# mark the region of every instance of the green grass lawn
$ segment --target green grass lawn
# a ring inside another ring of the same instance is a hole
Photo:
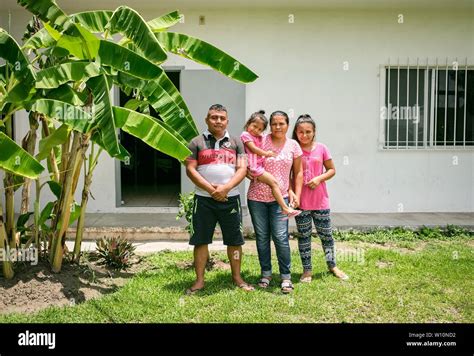
[[[472,274],[474,270],[474,251],[472,239],[454,238],[449,240],[417,241],[403,241],[390,247],[353,241],[341,243],[345,248],[363,249],[363,261],[339,260],[338,266],[351,276],[349,281],[343,282],[326,273],[322,251],[318,248],[314,250],[313,263],[314,278],[311,284],[297,283],[301,272],[301,263],[297,251],[292,254],[294,291],[291,295],[284,295],[280,292],[278,275],[274,274],[274,283],[266,290],[259,289],[250,293],[233,287],[228,270],[216,269],[206,273],[207,282],[205,290],[196,295],[188,297],[183,295],[184,290],[192,284],[194,277],[193,269],[182,269],[183,261],[192,261],[192,252],[162,252],[147,257],[149,268],[131,278],[125,286],[112,294],[71,307],[52,307],[34,315],[14,314],[0,316],[0,322],[26,322],[69,323],[80,322],[119,323],[135,322],[150,323],[198,323],[202,322],[245,323],[275,322],[288,323],[394,322],[398,323],[447,322],[470,323],[474,321],[473,315],[474,285]],[[260,272],[257,255],[246,253],[242,269],[244,278],[251,283],[256,283]],[[226,261],[225,253],[215,255]]]

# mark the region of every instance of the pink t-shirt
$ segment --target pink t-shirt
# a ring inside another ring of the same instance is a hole
[[[248,142],[253,142],[257,148],[262,148],[263,136],[254,136],[245,130],[240,137],[244,145],[245,152],[247,153],[248,159],[248,164],[251,171],[254,175],[261,175],[264,171],[263,167],[264,165],[265,157],[257,155],[250,150],[245,144]]]
[[[326,186],[326,182],[321,182],[314,190],[305,185],[309,181],[316,176],[318,176],[324,173],[325,169],[323,162],[331,159],[331,155],[327,146],[321,143],[316,143],[314,148],[310,151],[303,150],[303,186],[300,201],[300,209],[305,210],[321,210],[330,209],[329,204],[329,199]]]
[[[265,171],[270,173],[277,179],[283,197],[287,197],[289,188],[289,179],[294,159],[299,157],[302,155],[302,151],[299,145],[295,140],[287,138],[283,147],[278,148],[273,145],[271,135],[269,134],[264,135],[261,148],[266,151],[270,150],[276,153],[277,157],[267,157],[264,162]],[[270,202],[275,201],[270,186],[264,183],[253,180],[250,185],[247,196],[249,200],[264,202]]]

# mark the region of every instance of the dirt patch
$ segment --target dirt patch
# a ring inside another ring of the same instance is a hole
[[[6,314],[14,312],[27,313],[36,312],[50,306],[62,306],[78,304],[83,302],[115,291],[126,283],[129,278],[142,269],[142,258],[138,257],[133,261],[131,268],[126,271],[115,271],[98,265],[96,261],[89,261],[78,265],[64,261],[61,273],[52,273],[47,261],[40,261],[36,266],[16,264],[15,269],[15,277],[11,280],[6,280],[0,276],[0,314]]]

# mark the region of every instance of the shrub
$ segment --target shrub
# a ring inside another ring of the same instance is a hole
[[[187,232],[191,233],[192,225],[191,226],[194,203],[194,192],[190,192],[192,193],[184,194],[179,193],[179,210],[177,215],[176,220],[178,220],[183,217],[187,220],[188,224],[185,228]]]
[[[131,266],[130,259],[134,255],[135,247],[129,241],[124,238],[119,237],[115,237],[107,238],[105,237],[96,242],[96,249],[98,256],[98,264],[105,265],[112,268],[120,270],[128,268]]]

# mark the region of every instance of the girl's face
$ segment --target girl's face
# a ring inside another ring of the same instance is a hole
[[[309,123],[302,123],[298,125],[296,129],[296,133],[299,143],[304,146],[304,145],[308,145],[313,142],[315,136],[315,132],[313,128],[313,125]]]
[[[264,124],[262,120],[258,119],[256,119],[256,120],[250,123],[247,128],[247,132],[248,132],[254,136],[260,136],[264,130]]]
[[[289,126],[286,121],[286,117],[279,115],[275,115],[277,116],[274,116],[271,122],[271,132],[273,137],[277,138],[281,138],[285,137],[288,130]]]

